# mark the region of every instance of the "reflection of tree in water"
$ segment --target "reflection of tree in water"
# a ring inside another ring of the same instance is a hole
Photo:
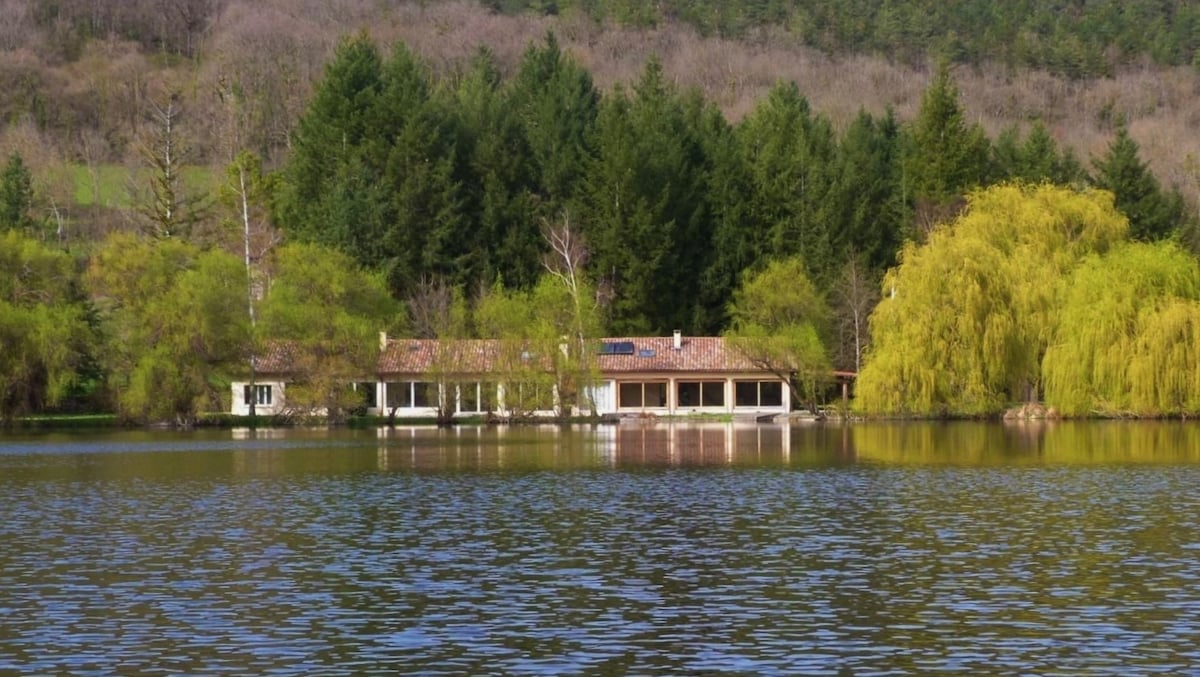
[[[940,463],[959,464],[1023,464],[1167,462],[1200,459],[1200,428],[1187,422],[1169,421],[1048,421],[1012,423],[945,422],[867,423],[851,426],[853,447],[859,460],[904,464]]]

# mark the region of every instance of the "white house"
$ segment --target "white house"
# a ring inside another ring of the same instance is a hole
[[[721,337],[686,337],[677,332],[671,337],[620,337],[595,340],[593,358],[595,381],[584,392],[573,413],[628,417],[712,415],[759,416],[788,413],[792,408],[788,381],[756,366]],[[558,401],[547,358],[496,340],[454,340],[390,339],[381,334],[381,353],[374,384],[361,384],[374,390],[367,398],[369,413],[407,418],[435,418],[440,408],[456,418],[492,414],[503,416],[552,416]],[[277,350],[256,362],[258,378],[252,395],[247,381],[233,383],[234,414],[247,415],[250,396],[257,397],[259,414],[283,412],[287,357],[284,351]]]

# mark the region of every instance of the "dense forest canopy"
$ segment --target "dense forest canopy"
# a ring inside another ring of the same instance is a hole
[[[752,343],[764,331],[795,339],[771,348],[772,360],[815,375],[827,366],[855,370],[874,357],[869,322],[888,269],[920,259],[980,189],[1004,182],[1106,191],[1136,242],[1174,241],[1179,253],[1200,249],[1194,206],[1200,173],[1187,123],[1196,75],[1184,63],[1195,49],[1180,36],[1178,59],[1156,54],[1099,4],[1013,8],[965,3],[934,7],[832,3],[425,2],[188,0],[172,3],[16,2],[0,30],[0,120],[0,229],[15,234],[0,242],[10,259],[75,260],[55,295],[13,295],[0,305],[12,317],[71,317],[69,349],[39,353],[36,333],[10,331],[28,349],[9,371],[0,417],[65,402],[114,409],[131,418],[189,419],[228,395],[222,385],[272,340],[287,340],[305,365],[312,402],[347,403],[338,385],[373,359],[370,350],[329,360],[337,336],[369,337],[373,326],[425,336],[467,337],[512,330],[486,309],[533,298],[545,316],[528,318],[548,336],[577,335],[580,348],[559,375],[577,382],[586,372],[586,334],[727,333]],[[1023,357],[1017,374],[986,375],[948,389],[973,396],[970,405],[932,410],[980,413],[1041,385],[1034,366],[1041,348]],[[758,322],[783,261],[822,317]],[[1079,45],[1087,61],[1097,34],[1107,35],[1094,68],[1068,69],[1030,44]],[[282,323],[295,291],[323,287],[341,294],[310,302],[330,310]],[[980,239],[961,251],[986,274],[1001,242]],[[1154,15],[1187,22],[1189,8],[1159,3]],[[1030,24],[1048,11],[1051,27]]]

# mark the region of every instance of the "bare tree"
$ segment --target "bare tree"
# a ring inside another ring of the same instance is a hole
[[[553,223],[547,220],[543,222],[542,235],[551,249],[543,257],[543,265],[547,272],[561,281],[567,289],[574,307],[575,330],[576,340],[582,340],[584,336],[582,286],[585,282],[583,272],[590,253],[578,228],[572,226],[568,212],[564,211],[560,221]]]
[[[590,253],[580,230],[571,223],[569,213],[564,211],[560,220],[554,223],[543,221],[542,235],[551,249],[543,256],[543,265],[548,274],[562,283],[570,308],[569,327],[563,326],[563,360],[556,360],[556,379],[560,397],[559,410],[560,416],[568,414],[570,407],[581,393],[586,396],[590,384],[595,381],[592,356],[587,342],[598,334],[601,298],[584,273]],[[586,403],[595,415],[595,402],[588,396]],[[571,341],[565,340],[569,333]]]
[[[198,196],[190,195],[184,181],[182,170],[190,155],[190,148],[184,140],[180,125],[183,111],[178,94],[172,93],[164,105],[151,101],[151,116],[153,125],[141,144],[140,153],[149,171],[144,189],[140,190],[135,186],[133,191],[135,208],[152,234],[160,238],[189,237],[194,227],[202,221],[204,214],[204,204]]]
[[[880,298],[878,281],[865,264],[856,256],[852,256],[843,267],[831,294],[832,306],[836,322],[838,364],[844,367],[852,367],[855,372],[860,370],[863,356],[869,342],[868,319]]]

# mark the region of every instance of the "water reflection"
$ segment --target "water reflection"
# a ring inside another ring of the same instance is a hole
[[[331,673],[764,674],[1195,674],[1200,663],[1200,578],[1195,565],[1200,546],[1200,461],[1191,424],[1060,424],[1038,428],[973,424],[780,427],[723,424],[583,427],[272,431],[30,436],[0,438],[0,673],[327,674]]]
[[[930,423],[872,423],[856,424],[849,427],[853,456],[861,461],[894,464],[930,463],[939,464],[1083,464],[1195,462],[1200,459],[1200,423],[1172,421],[1053,421],[1000,424],[969,422]]]

